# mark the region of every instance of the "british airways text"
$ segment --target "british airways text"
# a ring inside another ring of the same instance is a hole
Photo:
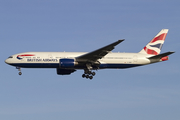
[[[56,59],[27,59],[27,62],[43,62],[41,61],[48,62],[58,62],[58,60]]]

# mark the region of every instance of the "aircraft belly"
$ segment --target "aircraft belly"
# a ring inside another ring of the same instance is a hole
[[[24,68],[58,68],[59,67],[59,63],[14,63],[10,65],[15,66],[16,66]]]

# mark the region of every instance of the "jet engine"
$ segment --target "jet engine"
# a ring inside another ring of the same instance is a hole
[[[77,63],[77,61],[76,63],[74,59],[67,59],[63,58],[65,59],[61,59],[59,60],[60,66],[60,68],[73,68]]]
[[[77,70],[71,69],[63,69],[57,68],[57,74],[60,75],[69,75]]]

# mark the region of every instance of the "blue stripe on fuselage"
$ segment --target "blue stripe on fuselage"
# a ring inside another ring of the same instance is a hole
[[[9,65],[16,66],[24,68],[59,68],[59,63],[13,63],[15,64],[11,64]],[[100,64],[99,69],[114,68],[114,69],[117,68],[129,68],[138,66],[142,66],[139,64]],[[86,67],[79,66],[75,66],[74,69],[86,69]]]
[[[16,66],[24,68],[59,68],[59,63],[13,63],[15,64],[11,64],[9,65]]]
[[[138,66],[142,66],[139,64],[102,64],[98,67],[101,69],[110,68],[129,68]]]

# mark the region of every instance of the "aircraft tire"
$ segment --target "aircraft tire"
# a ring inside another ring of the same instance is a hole
[[[87,76],[85,75],[84,73],[82,76],[83,78]]]
[[[89,77],[89,75],[86,75],[87,80]]]
[[[89,75],[93,73],[91,72],[90,70],[88,73]]]
[[[19,75],[22,75],[22,72],[19,72]]]
[[[93,76],[89,76],[89,79],[93,79]]]
[[[94,72],[90,73],[93,75],[91,76],[95,76],[96,73]]]

